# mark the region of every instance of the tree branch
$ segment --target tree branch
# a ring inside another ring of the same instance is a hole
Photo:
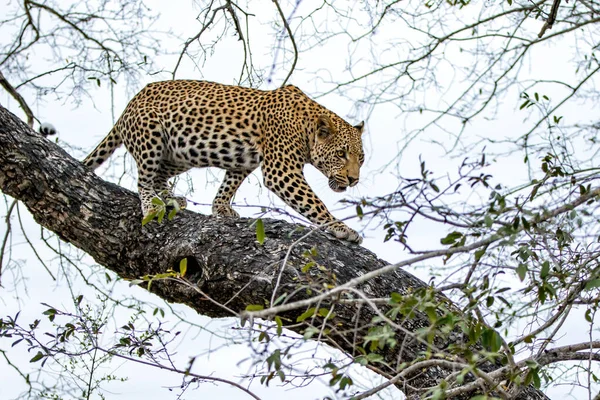
[[[554,0],[552,5],[551,10],[541,30],[538,35],[538,38],[544,37],[543,36],[547,29],[551,29],[553,26],[556,20],[557,15],[561,0]]]
[[[298,59],[298,50],[294,36],[294,35],[284,14],[278,1],[276,0],[272,0],[275,5],[283,23],[292,44],[294,51],[293,61],[289,71],[281,86],[285,86],[286,85],[295,69]]]
[[[183,210],[171,221],[142,225],[138,195],[116,185],[105,182],[53,143],[41,137],[4,108],[0,107],[0,190],[23,203],[39,224],[54,232],[63,240],[85,251],[99,263],[126,279],[137,279],[142,276],[161,274],[170,269],[178,270],[181,260],[187,258],[186,279],[198,286],[193,288],[174,279],[155,280],[150,291],[166,300],[185,304],[202,314],[214,317],[231,317],[229,309],[239,313],[252,304],[268,304],[282,259],[290,245],[301,236],[297,225],[275,220],[265,220],[265,241],[263,245],[257,243],[255,230],[248,219],[214,218]],[[316,294],[329,285],[341,285],[389,265],[371,252],[356,245],[334,239],[320,232],[315,232],[291,250],[279,286],[280,293],[288,293],[287,301],[297,301],[309,298],[308,287]],[[362,344],[376,314],[370,307],[362,307],[358,302],[336,302],[335,298],[320,299],[319,307],[336,308],[332,321],[326,320],[328,332],[319,333],[319,340],[332,344],[350,355],[357,354],[357,343]],[[394,322],[403,328],[394,331],[395,339],[402,346],[390,346],[379,352],[385,362],[376,365],[382,376],[396,376],[399,372],[394,365],[417,362],[432,349],[418,339],[418,332],[431,328],[430,319],[423,313],[415,311],[414,316]],[[369,281],[356,284],[352,290],[360,290],[373,298],[388,298],[391,292],[408,293],[428,289],[426,284],[398,267],[388,268],[385,274],[376,274]],[[407,373],[397,385],[411,399],[420,398],[428,389],[437,385],[453,373],[454,363],[439,362],[435,367],[420,369],[413,374]],[[291,310],[278,314],[283,321],[293,321],[288,328],[301,334],[314,323],[320,325],[323,320],[297,320],[305,310]],[[454,336],[436,336],[430,344],[442,352],[439,361],[453,357],[459,363],[465,362],[443,350],[460,340],[461,331],[457,330]],[[548,399],[543,393],[529,386],[523,388],[517,399]],[[306,272],[301,270],[310,261],[305,255],[315,248],[317,255],[311,256],[322,267]],[[503,365],[484,362],[476,368],[487,376]],[[452,398],[465,399],[483,391],[485,384]],[[448,298],[437,295],[446,308],[454,307]],[[485,391],[495,394],[488,386]],[[208,301],[203,294],[216,302]]]
[[[27,117],[27,122],[30,127],[33,127],[34,120],[34,116],[31,109],[25,100],[17,91],[8,81],[0,70],[0,85],[15,99]]]

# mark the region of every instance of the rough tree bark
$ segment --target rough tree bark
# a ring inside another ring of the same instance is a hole
[[[139,201],[136,194],[101,179],[56,145],[40,136],[7,110],[0,106],[0,189],[24,204],[39,224],[54,232],[63,240],[85,251],[101,265],[128,279],[165,272],[170,268],[177,268],[181,259],[188,258],[187,277],[198,285],[204,294],[240,313],[248,304],[264,304],[270,297],[283,259],[290,245],[299,237],[299,233],[290,234],[297,226],[283,221],[265,220],[266,240],[262,246],[257,242],[255,230],[248,219],[218,219],[187,211],[180,212],[172,221],[148,224],[142,228]],[[366,249],[334,239],[320,232],[316,232],[292,250],[284,270],[278,293],[291,292],[301,285],[308,285],[309,274],[300,273],[300,268],[308,262],[302,253],[312,248],[318,249],[317,261],[335,274],[338,284],[388,264]],[[374,314],[368,306],[358,307],[353,303],[335,304],[335,321],[341,328],[322,338],[351,355],[356,354],[353,343],[364,334]],[[199,313],[213,317],[229,317],[232,313],[206,299],[190,287],[174,282],[160,281],[152,284],[151,291],[169,302],[184,303]],[[427,286],[423,282],[398,268],[394,273],[372,280],[358,288],[370,297],[387,298],[391,292],[405,293]],[[437,367],[421,370],[405,385],[401,382],[396,385],[411,398],[418,398],[418,389],[434,386],[451,373],[449,369]],[[403,345],[381,353],[389,366],[398,365],[399,361],[412,361],[425,347],[398,331],[397,341]],[[410,332],[429,325],[427,316],[417,314],[414,319],[401,323]],[[518,394],[517,399],[547,399],[545,395],[530,386]],[[380,367],[379,373],[387,377],[395,376],[398,372],[388,367]],[[294,321],[304,310],[296,310],[284,315]],[[299,290],[290,301],[306,297],[306,290]],[[307,325],[295,324],[290,328],[301,333]],[[448,343],[434,341],[438,348],[444,348]],[[467,393],[459,398],[470,398],[474,393]]]

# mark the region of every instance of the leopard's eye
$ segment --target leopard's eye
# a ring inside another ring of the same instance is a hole
[[[346,154],[346,152],[342,150],[338,150],[337,152],[336,150],[336,155],[341,158],[345,158]]]

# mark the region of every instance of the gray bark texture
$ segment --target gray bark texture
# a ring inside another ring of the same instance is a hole
[[[266,238],[263,246],[257,242],[255,229],[249,219],[215,218],[183,210],[173,220],[160,223],[152,222],[142,227],[140,205],[137,195],[121,187],[104,181],[52,142],[42,137],[0,105],[0,190],[23,203],[39,224],[93,257],[97,263],[115,272],[123,278],[134,279],[145,275],[162,273],[171,268],[177,269],[181,259],[188,258],[187,278],[198,285],[202,292],[214,300],[239,313],[250,304],[268,304],[284,258],[291,244],[301,236],[296,225],[272,219],[264,220]],[[308,298],[307,290],[296,290],[304,286],[313,286],[313,295],[321,290],[323,285],[315,286],[315,282],[343,283],[388,264],[369,251],[356,245],[338,240],[316,231],[292,250],[283,272],[278,294],[295,292],[287,302]],[[335,317],[328,335],[321,338],[350,355],[357,355],[354,343],[361,343],[375,313],[366,305],[358,306],[354,303],[337,303],[335,307]],[[231,317],[231,312],[204,297],[192,288],[174,281],[157,281],[152,284],[151,291],[169,302],[184,303],[201,314],[213,317]],[[426,287],[425,283],[398,268],[393,273],[381,276],[357,287],[370,298],[387,298],[392,291],[404,294]],[[399,373],[393,366],[412,361],[426,350],[426,346],[414,340],[412,336],[397,332],[397,346],[380,351],[387,364],[377,364],[375,371],[389,378]],[[396,384],[411,399],[419,398],[423,393],[418,390],[436,385],[453,371],[439,366],[420,371],[408,381]],[[322,276],[300,271],[309,260],[302,254],[313,248],[317,251],[316,261],[330,271]],[[292,330],[302,334],[310,322],[296,323],[296,318],[306,310],[300,309],[280,315]],[[417,314],[414,318],[400,322],[409,332],[429,326],[429,319],[424,315]],[[521,399],[547,399],[545,395],[531,387],[526,387],[514,398]],[[448,339],[434,340],[437,347],[442,349],[450,343]],[[332,299],[318,307],[329,307],[336,300]],[[453,398],[470,398],[476,391]],[[495,369],[482,366],[483,371]]]

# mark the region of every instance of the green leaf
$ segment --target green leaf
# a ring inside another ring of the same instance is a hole
[[[542,263],[542,267],[540,273],[540,277],[541,279],[545,279],[548,275],[549,274],[550,266],[549,261],[545,261]]]
[[[158,212],[157,216],[157,220],[159,224],[162,223],[163,220],[166,213],[166,208],[162,207]]]
[[[312,267],[317,264],[316,263],[315,261],[310,261],[302,267],[301,271],[303,272],[301,273],[307,273],[310,269]]]
[[[528,270],[527,265],[523,263],[520,263],[516,270],[518,276],[522,283],[522,281],[524,281],[526,274]]]
[[[282,321],[280,317],[279,316],[275,316],[275,318],[274,318],[277,325],[277,335],[280,336],[281,336],[282,332]]]
[[[362,218],[364,215],[364,213],[361,206],[359,205],[357,205],[356,208],[356,213],[358,217],[362,219]]]
[[[309,308],[309,309],[299,316],[298,316],[296,320],[297,322],[301,322],[314,315],[316,309],[313,307],[314,308]]]
[[[180,274],[183,278],[185,276],[187,269],[187,258],[183,258],[180,262],[179,266]]]
[[[56,310],[51,308],[43,312],[43,315],[48,315],[50,321],[53,321],[57,312]]]
[[[258,218],[256,222],[256,236],[257,240],[261,245],[264,243],[265,237],[264,223],[263,223],[262,219]]]
[[[366,357],[364,356],[357,356],[354,361],[358,364],[362,366],[364,366],[368,365],[368,361]]]
[[[179,212],[181,209],[181,208],[178,202],[174,199],[170,199],[167,205],[172,207],[175,212]]]
[[[158,212],[154,211],[150,213],[146,215],[145,215],[142,221],[142,226],[146,225],[146,224],[154,219],[157,213]]]
[[[288,295],[288,293],[285,293],[281,295],[273,302],[272,306],[274,306],[282,302]]]
[[[438,317],[436,311],[436,309],[432,307],[427,307],[425,310],[425,312],[429,318],[432,323],[434,323],[437,321]]]
[[[594,280],[589,280],[586,284],[584,290],[589,290],[600,287],[600,279],[592,279]]]
[[[475,257],[475,261],[479,261],[484,254],[485,254],[486,250],[485,248],[481,248],[483,249],[476,250],[474,254]]]
[[[404,297],[400,294],[396,292],[392,292],[390,295],[390,297],[391,303],[396,304],[402,302],[403,298]]]
[[[335,317],[335,313],[329,311],[331,310],[327,308],[320,308],[318,311],[318,315],[324,318],[331,319]]]
[[[482,335],[482,344],[491,351],[495,352],[499,351],[502,345],[502,341],[501,337],[498,332],[492,329],[486,329]]]
[[[381,355],[377,353],[368,353],[366,357],[369,362],[372,363],[379,362],[383,362],[385,361],[382,355]]]
[[[164,206],[164,202],[160,198],[156,197],[153,197],[151,201],[152,204],[155,205],[160,206]]]
[[[245,309],[247,311],[260,311],[264,309],[264,305],[252,304],[251,305],[247,305]]]
[[[545,286],[540,286],[538,290],[538,300],[543,304],[544,304],[547,298],[547,292],[545,288]]]
[[[259,342],[268,342],[270,341],[270,337],[267,332],[264,331],[260,333],[258,339]]]
[[[30,361],[31,363],[36,362],[44,358],[44,354],[40,351],[38,351],[38,352]]]
[[[319,333],[319,329],[315,327],[308,327],[305,331],[303,335],[303,337],[306,341],[307,340],[311,338],[315,335]]]
[[[536,371],[537,372],[532,372],[533,384],[535,388],[540,389],[541,385],[541,380],[538,372]]]
[[[488,215],[487,214],[484,218],[484,223],[487,228],[491,227],[493,223],[493,219]]]
[[[453,244],[459,240],[463,235],[462,233],[455,231],[450,233],[445,237],[446,238],[441,239],[441,244],[448,245]]]

